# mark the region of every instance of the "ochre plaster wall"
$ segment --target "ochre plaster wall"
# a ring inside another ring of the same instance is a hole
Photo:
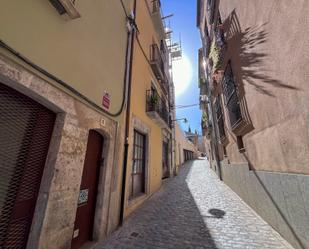
[[[151,89],[151,83],[153,83],[160,96],[164,98],[163,94],[149,63],[148,62],[150,58],[150,45],[156,42],[159,47],[160,45],[159,41],[151,16],[150,12],[145,1],[137,1],[136,16],[136,22],[139,30],[138,37],[140,45],[135,38],[134,45],[134,51],[132,75],[131,108],[130,123],[128,164],[127,175],[126,210],[126,215],[128,215],[140,205],[146,199],[160,188],[162,181],[162,146],[163,138],[162,129],[146,114],[146,91]],[[132,167],[133,145],[133,135],[134,129],[139,128],[134,126],[134,120],[139,120],[137,121],[147,128],[147,139],[148,141],[146,157],[146,194],[140,198],[139,197],[129,201],[130,180]]]
[[[111,104],[109,111],[114,113],[119,110],[121,105],[124,81],[125,59],[127,38],[126,19],[120,1],[109,0],[79,1],[75,3],[77,9],[81,14],[80,18],[72,20],[65,20],[47,0],[40,1],[34,0],[25,1],[11,0],[1,0],[0,23],[7,25],[1,25],[0,32],[1,40],[38,65],[70,85],[102,108],[102,97],[105,91],[110,92]],[[124,1],[128,14],[131,10],[132,0]]]

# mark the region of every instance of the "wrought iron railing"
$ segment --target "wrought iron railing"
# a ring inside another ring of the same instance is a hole
[[[156,112],[165,122],[168,126],[170,126],[170,122],[169,113],[166,104],[159,95],[156,91],[151,90],[147,90],[146,93],[146,112]]]

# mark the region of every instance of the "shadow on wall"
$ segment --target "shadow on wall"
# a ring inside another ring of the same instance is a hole
[[[271,192],[263,182],[259,175],[258,174],[254,169],[254,167],[245,151],[242,155],[247,162],[251,173],[253,174],[259,185],[267,197],[268,199],[272,204],[276,211],[288,228],[294,239],[294,246],[298,246],[296,247],[302,249],[307,249],[307,248],[302,241],[302,240],[298,234],[295,230],[295,224],[291,224],[288,219],[288,214],[283,211],[285,210],[282,210],[282,205],[281,207],[279,202],[278,204],[275,199],[272,195]],[[271,222],[264,217],[262,213],[258,213],[262,217],[274,227],[280,234],[280,228],[275,225],[276,224],[271,224]],[[231,133],[231,136],[235,143],[237,142],[234,136]],[[259,193],[255,192],[250,195],[255,195]],[[258,210],[256,209],[258,208],[253,206],[253,209]],[[283,238],[287,234],[282,234]],[[265,203],[265,208],[268,208],[266,204]],[[239,195],[238,191],[234,191]],[[225,181],[224,176],[223,179]],[[246,202],[248,203],[248,199]],[[297,206],[297,204],[294,205]]]
[[[237,73],[237,81],[241,90],[244,92],[244,83],[252,85],[259,93],[267,95],[271,97],[275,97],[274,90],[269,90],[269,86],[276,88],[283,88],[291,90],[301,90],[298,88],[287,84],[270,76],[271,71],[266,68],[266,63],[269,59],[269,55],[262,50],[264,49],[256,49],[261,45],[267,42],[267,38],[268,34],[265,30],[267,23],[256,26],[249,27],[242,31],[237,15],[234,9],[225,21],[223,25],[226,35],[227,42],[233,49],[233,67]]]
[[[285,214],[283,210],[282,211],[279,205],[271,194],[255,170],[254,170],[250,172],[252,172],[256,178],[259,184],[262,188],[269,199],[277,211],[284,222],[285,223],[292,234],[296,243],[297,243],[298,248],[305,249],[307,249],[306,248],[301,239],[298,235],[293,226],[288,220],[287,215],[289,214]],[[246,154],[244,153],[243,155],[247,161],[249,166],[250,164],[251,166],[251,162]]]

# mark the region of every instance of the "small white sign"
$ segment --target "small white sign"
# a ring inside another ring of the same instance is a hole
[[[75,229],[77,230],[74,230],[73,237],[74,238],[78,237],[79,233],[79,229]]]
[[[87,189],[84,189],[80,190],[80,191],[78,203],[78,205],[80,205],[86,203],[87,203],[88,199],[88,194],[89,190]]]

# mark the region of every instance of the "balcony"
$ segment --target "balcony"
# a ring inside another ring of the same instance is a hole
[[[200,110],[205,110],[203,111],[207,110],[208,106],[208,100],[207,95],[200,95],[199,102]]]
[[[215,32],[215,39],[217,46],[222,47],[225,45],[226,45],[223,26],[221,23],[220,26],[219,24]]]
[[[202,133],[204,137],[205,135],[207,139],[210,139],[210,137],[212,130],[212,125],[208,119],[208,116],[206,112],[203,112],[202,121],[201,119],[201,123]]]
[[[153,22],[156,29],[160,35],[160,38],[165,39],[165,31],[163,22],[161,14],[161,1],[159,0],[150,0],[150,6]]]
[[[218,45],[215,41],[213,42],[212,42],[209,55],[210,65],[211,63],[212,73],[218,72],[216,71],[221,70],[222,70],[224,55],[224,50],[222,46],[218,46]]]
[[[207,0],[207,8],[208,20],[209,24],[212,24],[214,20],[214,12],[215,4],[215,0]]]
[[[155,75],[158,80],[164,81],[166,77],[165,74],[164,66],[164,62],[162,58],[161,52],[157,45],[158,44],[152,44],[150,47],[150,63],[153,71]]]
[[[169,84],[167,80],[163,80],[165,81],[161,81],[160,84],[162,90],[165,95],[168,96],[169,94],[169,85],[167,84]]]
[[[170,122],[169,113],[165,103],[156,91],[151,90],[147,90],[146,93],[146,112],[149,117],[155,121],[159,126],[159,127],[169,129],[170,127]]]

